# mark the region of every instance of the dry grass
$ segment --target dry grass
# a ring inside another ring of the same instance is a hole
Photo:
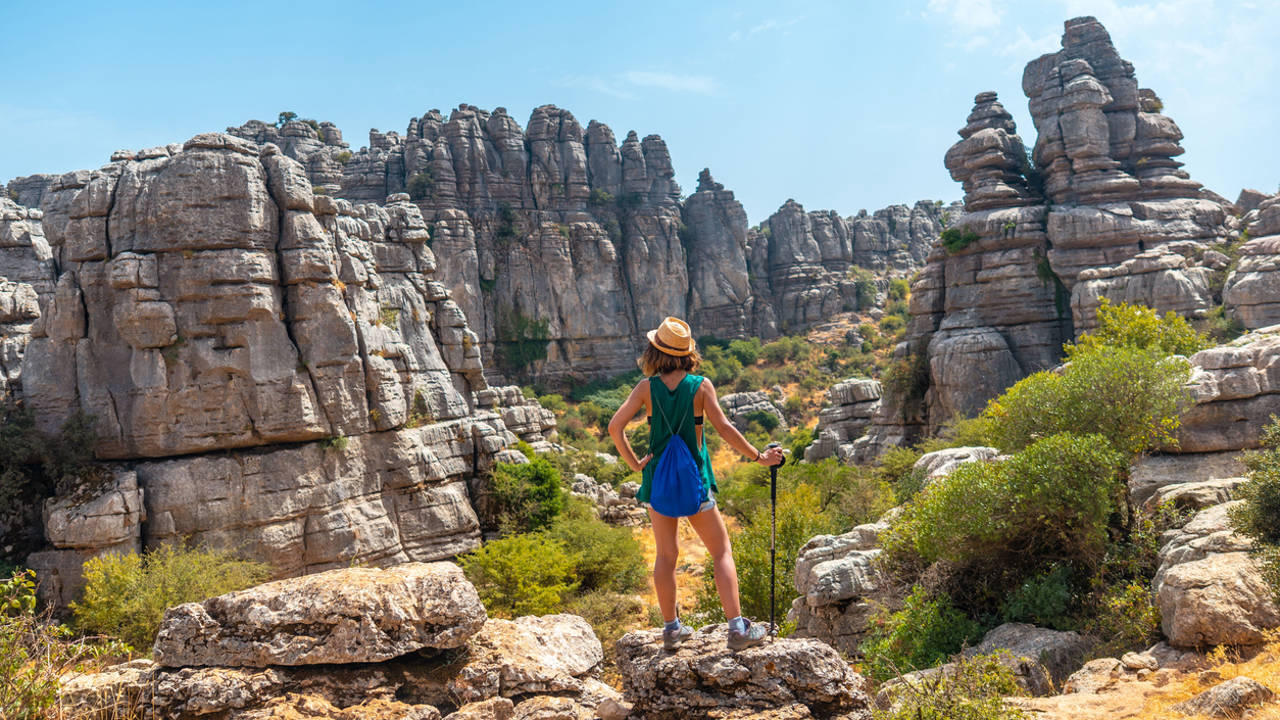
[[[1241,676],[1247,676],[1280,694],[1280,631],[1272,631],[1270,641],[1259,650],[1244,655],[1233,649],[1218,647],[1206,656],[1207,668],[1199,672],[1180,673],[1170,683],[1148,697],[1141,713],[1135,716],[1139,720],[1163,720],[1170,717],[1178,717],[1171,707],[1205,691],[1221,682]],[[1271,703],[1249,715],[1250,720],[1280,720],[1280,703]],[[1211,717],[1197,714],[1196,719]]]

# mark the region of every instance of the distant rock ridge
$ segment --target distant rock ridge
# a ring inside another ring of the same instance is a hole
[[[807,212],[792,200],[755,228],[749,228],[743,206],[704,168],[694,193],[684,198],[674,176],[670,154],[662,137],[629,132],[620,144],[610,127],[592,120],[584,129],[571,113],[551,105],[537,107],[524,129],[501,107],[489,112],[464,103],[446,117],[436,109],[410,120],[405,133],[370,131],[368,146],[352,152],[332,124],[292,120],[279,127],[255,120],[227,131],[257,143],[271,142],[305,166],[311,183],[349,201],[382,203],[390,195],[407,192],[424,215],[441,278],[479,336],[490,379],[517,378],[556,383],[630,370],[643,332],[669,314],[687,318],[700,336],[769,338],[802,329],[839,311],[857,309],[857,291],[848,274],[853,266],[868,268],[881,278],[910,275],[923,261],[949,213],[959,216],[959,210],[926,201],[843,217],[832,211]]]

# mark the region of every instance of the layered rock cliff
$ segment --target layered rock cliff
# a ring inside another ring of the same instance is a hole
[[[97,458],[114,463],[101,512],[60,511],[55,499],[45,509],[45,535],[54,549],[30,556],[49,598],[64,602],[75,589],[81,561],[98,551],[184,540],[231,548],[268,562],[281,577],[357,562],[376,564],[445,558],[478,546],[484,517],[484,472],[496,459],[518,460],[513,429],[526,439],[543,440],[553,424],[545,410],[527,405],[519,392],[493,389],[485,381],[478,338],[438,277],[427,225],[408,195],[392,194],[385,205],[351,202],[314,193],[306,168],[270,143],[261,146],[227,134],[203,134],[181,145],[118,153],[103,169],[63,174],[43,192],[43,212],[0,201],[3,318],[21,331],[5,337],[5,387],[34,414],[37,427],[51,432],[79,410],[94,419]],[[112,529],[85,535],[78,526]]]
[[[1094,327],[1100,298],[1131,302],[1200,319],[1222,303],[1227,244],[1238,224],[1221,198],[1205,191],[1180,168],[1181,133],[1153,91],[1139,87],[1131,64],[1120,57],[1104,27],[1092,17],[1067,20],[1060,50],[1029,63],[1022,79],[1038,137],[1028,154],[1011,117],[992,92],[979,93],[958,143],[946,153],[946,167],[965,190],[965,212],[931,253],[913,289],[906,355],[921,359],[916,395],[923,398],[921,429],[933,427],[957,414],[974,415],[987,401],[1024,376],[1058,364],[1063,343]],[[1259,298],[1259,291],[1246,289],[1260,277],[1236,272],[1232,277],[1238,295]],[[1227,292],[1228,314],[1235,299],[1241,316],[1259,322],[1264,314]]]
[[[490,112],[464,104],[445,117],[438,110],[410,120],[406,133],[370,131],[369,146],[352,152],[332,124],[293,120],[278,128],[255,120],[227,132],[253,141],[274,143],[304,166],[311,181],[332,195],[356,202],[378,202],[405,191],[423,214],[442,279],[479,337],[490,377],[533,379],[549,384],[630,370],[642,333],[669,314],[688,318],[700,336],[770,338],[858,306],[856,287],[847,274],[856,264],[883,276],[911,274],[942,227],[944,207],[927,201],[844,218],[831,211],[807,212],[791,200],[758,227],[750,229],[742,205],[704,169],[693,194],[684,199],[674,177],[670,153],[660,136],[628,133],[620,145],[610,127],[592,120],[585,128],[567,111],[550,105],[536,108],[524,129],[502,107]]]

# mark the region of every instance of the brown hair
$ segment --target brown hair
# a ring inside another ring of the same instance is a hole
[[[647,343],[645,349],[636,361],[645,376],[658,375],[677,370],[684,370],[691,373],[696,372],[701,365],[702,359],[695,345],[687,356],[674,356],[660,350],[651,343]]]

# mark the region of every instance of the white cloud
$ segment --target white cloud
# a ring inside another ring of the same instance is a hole
[[[928,0],[925,16],[943,16],[963,30],[969,32],[994,28],[999,26],[1003,20],[1004,10],[996,5],[999,0]]]
[[[702,75],[683,75],[670,73],[641,71],[627,71],[622,77],[624,81],[634,86],[645,87],[653,87],[678,92],[686,92],[707,95],[713,94],[717,91],[718,86],[714,78]]]
[[[784,20],[778,20],[774,18],[768,18],[751,27],[745,31],[735,30],[728,36],[731,41],[738,41],[750,38],[759,34],[774,31],[779,31],[786,35],[787,29],[799,23],[804,20],[804,16],[797,16]]]
[[[664,72],[631,70],[612,76],[588,75],[565,75],[557,83],[562,86],[582,88],[625,100],[637,100],[641,89],[655,89],[673,92],[707,95],[715,95],[719,90],[719,85],[715,78],[704,75],[690,75]]]

